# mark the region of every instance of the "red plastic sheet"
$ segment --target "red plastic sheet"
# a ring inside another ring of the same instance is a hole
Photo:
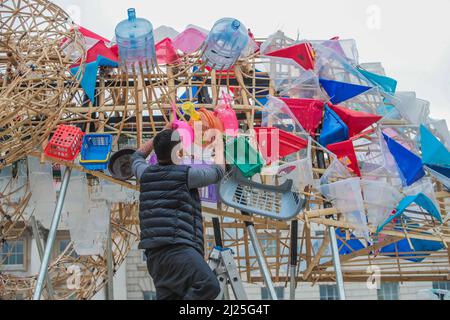
[[[315,56],[313,48],[310,43],[302,43],[293,46],[272,52],[267,54],[267,56],[270,56],[284,58],[289,58],[293,60],[301,66],[306,70],[313,70],[315,66]]]
[[[260,151],[267,163],[268,164],[272,163],[292,154],[300,151],[308,147],[308,141],[284,131],[277,128],[268,128],[263,127],[259,128],[255,128],[258,143]]]
[[[329,145],[327,147],[328,150],[336,155],[340,160],[345,159],[346,159],[350,162],[347,163],[348,168],[352,170],[356,175],[361,176],[361,174],[358,161],[356,155],[353,143],[351,140],[347,140],[349,141],[346,141]]]
[[[352,137],[360,133],[375,123],[376,123],[383,118],[379,116],[363,112],[354,111],[350,109],[338,106],[330,105],[331,109],[335,112],[348,127],[349,129],[349,136]]]
[[[317,130],[322,122],[324,109],[324,104],[322,101],[310,99],[299,99],[281,98],[279,99],[286,103],[303,128],[312,136],[316,135]]]

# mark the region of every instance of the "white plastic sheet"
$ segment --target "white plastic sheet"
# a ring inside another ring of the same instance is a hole
[[[351,224],[355,225],[356,228],[354,234],[358,237],[362,237],[369,240],[369,231],[367,223],[367,218],[365,212],[365,208],[363,200],[361,186],[359,178],[352,178],[330,184],[322,185],[320,188],[323,195],[332,202],[335,207],[344,215],[346,221]]]
[[[390,215],[400,202],[403,197],[399,190],[384,182],[364,180],[362,180],[361,184],[364,195],[364,201],[367,206],[368,221],[373,226],[377,227],[386,221]]]
[[[285,164],[277,167],[277,175],[279,183],[282,184],[289,180],[293,180],[293,192],[303,192],[307,186],[313,186],[314,184],[313,168],[312,161],[312,140],[309,136],[308,141],[308,146],[306,154],[304,158],[291,162]]]
[[[403,118],[407,120],[411,124],[416,125],[420,125],[426,122],[428,117],[430,113],[430,104],[428,101],[417,99],[415,92],[397,92],[393,101],[395,108],[399,111]]]
[[[320,179],[320,184],[323,185],[330,184],[339,180],[341,180],[351,178],[351,174],[347,168],[348,167],[344,166],[338,158],[334,158],[332,162]]]
[[[297,42],[296,41],[288,37],[281,31],[277,31],[276,33],[270,36],[269,37],[261,46],[260,50],[261,54],[267,54],[293,45]]]

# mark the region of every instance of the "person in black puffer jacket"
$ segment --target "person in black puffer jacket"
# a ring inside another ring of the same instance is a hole
[[[141,238],[139,248],[146,251],[148,270],[155,284],[158,300],[214,300],[220,293],[219,283],[214,273],[209,267],[205,260],[203,226],[203,222],[200,197],[198,189],[210,185],[219,183],[225,173],[223,167],[216,165],[198,168],[182,165],[176,165],[174,159],[176,151],[181,148],[179,136],[175,131],[168,129],[161,132],[151,141],[147,143],[133,155],[133,172],[140,183],[140,216]],[[146,160],[154,149],[158,159],[158,164],[153,166],[148,164]]]

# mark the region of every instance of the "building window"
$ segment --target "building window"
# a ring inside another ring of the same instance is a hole
[[[14,241],[7,241],[0,245],[0,263],[8,270],[17,270],[25,268],[25,240],[16,240]]]
[[[339,300],[339,294],[337,285],[320,285],[320,299],[323,300]]]
[[[144,291],[143,294],[144,300],[149,300],[153,301],[157,300],[156,292],[150,291]]]
[[[279,300],[284,300],[285,287],[277,287],[275,288],[276,294]],[[261,288],[261,296],[262,300],[270,300],[270,296],[268,288]]]
[[[433,282],[433,289],[436,290],[443,290],[450,291],[450,282]]]
[[[378,291],[378,300],[386,300],[384,301],[391,300],[399,300],[399,284],[397,283],[383,283],[382,282],[381,287]]]
[[[57,252],[57,256],[59,256],[65,252],[67,248],[71,245],[71,240],[69,239],[58,239],[57,242],[57,248],[56,246]],[[74,258],[75,259],[79,258],[79,257],[75,250],[72,247],[72,250],[70,252],[70,257]]]

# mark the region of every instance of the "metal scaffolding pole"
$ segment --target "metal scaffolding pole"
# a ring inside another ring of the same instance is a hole
[[[336,277],[336,283],[338,288],[339,296],[339,300],[346,300],[345,288],[341,265],[338,245],[337,241],[336,232],[335,228],[331,226],[328,229],[333,256],[333,261]],[[317,156],[318,164],[319,168],[324,169],[326,168],[324,154],[323,150],[317,150]],[[331,203],[326,203],[324,207],[328,208],[332,207]],[[333,219],[333,217],[329,215],[328,219]]]
[[[107,300],[114,300],[114,264],[113,247],[112,232],[111,209],[111,205],[108,201],[107,204],[109,211],[108,209],[110,219],[109,220],[108,232],[107,245],[107,276],[108,280],[107,287]]]
[[[291,255],[290,272],[289,270],[290,278],[290,300],[296,300],[296,275],[298,260],[298,220],[293,220],[291,223]]]
[[[257,234],[254,225],[250,223],[247,223],[247,228],[253,248],[254,248],[255,252],[258,262],[260,268],[271,299],[275,301],[279,299],[277,295],[272,281],[272,277],[268,266],[266,261],[264,257],[263,250],[257,237]]]
[[[39,229],[37,222],[34,215],[32,215],[31,220],[31,224],[33,233],[38,251],[41,262],[42,261],[44,254],[44,246],[41,240]],[[46,277],[47,291],[49,298],[53,300],[54,298],[54,293],[51,280],[49,277]]]
[[[37,282],[34,293],[33,300],[40,300],[44,287],[44,283],[48,273],[48,268],[50,260],[51,255],[56,237],[59,224],[67,191],[72,171],[71,167],[67,167],[65,171],[63,176],[61,188],[50,228],[45,250],[41,265]]]

